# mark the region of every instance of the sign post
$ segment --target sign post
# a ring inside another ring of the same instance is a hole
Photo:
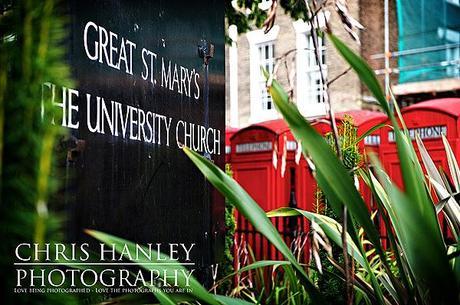
[[[61,108],[63,116],[54,122],[70,129],[74,144],[67,160],[67,180],[64,195],[70,214],[68,227],[70,241],[82,242],[90,238],[82,232],[86,228],[102,231],[139,243],[195,244],[190,256],[200,277],[209,279],[210,267],[216,260],[217,240],[222,240],[223,228],[223,198],[213,195],[209,184],[181,150],[183,144],[200,153],[223,167],[225,134],[224,125],[224,10],[222,1],[134,1],[80,1],[70,1],[71,28],[69,61],[76,84],[74,88],[57,88],[52,84],[44,84],[45,91],[57,97],[54,105]]]

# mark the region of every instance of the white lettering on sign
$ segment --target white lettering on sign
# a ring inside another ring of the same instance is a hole
[[[369,135],[364,138],[364,143],[365,145],[374,146],[379,146],[381,142],[381,140],[380,135]]]
[[[257,142],[238,144],[236,146],[236,153],[241,153],[258,152],[271,151],[273,147],[273,143],[269,141],[265,141],[263,142]]]
[[[142,59],[144,68],[141,74],[142,78],[149,81],[153,84],[155,84],[154,73],[154,66],[157,56],[158,55],[144,48],[142,50]]]
[[[179,120],[176,126],[176,138],[177,146],[181,149],[184,145],[195,151],[207,153],[212,154],[221,154],[220,149],[221,135],[220,130],[212,128],[207,128],[203,126],[196,124]]]
[[[162,57],[161,80],[161,86],[167,88],[172,91],[175,91],[188,97],[192,97],[192,91],[194,91],[193,96],[195,100],[199,99],[200,95],[200,89],[198,85],[199,75],[194,69],[190,69],[174,64],[172,65],[171,61],[165,62]]]
[[[73,129],[79,129],[81,120],[83,125],[90,132],[158,145],[174,146],[174,138],[178,148],[186,146],[195,151],[210,154],[221,155],[221,130],[207,126],[203,126],[180,119],[170,117],[105,97],[82,92],[75,89],[63,87],[58,89],[53,83],[43,83],[42,90],[41,116],[43,120],[47,119],[50,123]],[[88,59],[97,64],[105,65],[143,80],[155,86],[161,77],[161,82],[158,87],[162,87],[195,100],[199,100],[201,91],[199,85],[200,81],[199,68],[187,68],[164,58],[145,48],[137,47],[136,43],[89,20],[83,28],[83,46],[84,52]],[[45,104],[59,109],[62,114],[58,117],[49,117],[52,113],[46,110]],[[83,115],[79,114],[79,108],[83,108]],[[140,67],[132,66],[141,63]],[[161,60],[161,68],[157,67]]]
[[[188,68],[161,57],[158,54],[144,47],[136,54],[137,44],[124,37],[105,28],[91,21],[86,23],[83,32],[83,45],[87,58],[92,61],[101,63],[117,70],[124,71],[128,74],[132,75],[141,69],[140,76],[143,80],[149,82],[154,86],[161,77],[161,87],[178,93],[187,97],[199,100],[201,95],[201,90],[199,86],[200,80],[200,75],[196,68]],[[142,67],[133,67],[133,57],[136,64],[135,57],[138,57],[142,63]],[[161,70],[157,65],[157,60],[159,63],[161,58]]]
[[[422,140],[425,139],[432,139],[441,138],[442,135],[447,135],[447,126],[441,125],[437,125],[439,126],[431,126],[415,128],[408,129],[410,137],[413,141],[415,138],[416,134],[418,134]],[[395,138],[394,131],[390,131],[388,134],[388,141],[390,142],[394,142]]]
[[[162,139],[166,146],[169,146],[170,130],[172,118],[167,118],[166,116],[148,111],[128,105],[124,105],[113,100],[107,101],[102,97],[98,96],[94,97],[87,93],[86,98],[87,119],[86,121],[88,130],[93,133],[108,134],[115,136],[155,144],[162,144]]]
[[[119,36],[111,31],[107,31],[104,27],[98,25],[90,21],[85,26],[83,35],[84,47],[87,57],[91,60],[98,61],[118,70],[123,67],[126,73],[133,75],[133,50],[136,49],[136,44],[123,37],[119,41]],[[89,38],[91,32],[95,33],[97,37],[95,41],[89,42],[88,38]]]
[[[78,104],[76,100],[79,95],[78,91],[70,88],[62,87],[60,98],[56,95],[56,86],[51,83],[47,82],[42,85],[41,117],[44,117],[45,110],[44,107],[44,100],[47,99],[51,102],[53,106],[58,108],[62,111],[62,115],[60,116],[61,122],[59,123],[61,126],[73,129],[79,129],[79,123],[77,119],[79,108]],[[51,124],[56,124],[54,116],[51,120]],[[48,97],[45,96],[45,92],[47,92]]]
[[[107,135],[137,141],[159,145],[170,146],[175,142],[170,140],[176,139],[177,148],[182,148],[184,145],[195,151],[215,155],[221,155],[221,131],[216,128],[206,127],[182,120],[176,120],[171,117],[129,105],[100,96],[87,93],[82,95],[78,90],[64,87],[60,88],[51,83],[45,83],[42,87],[41,117],[51,123],[74,129],[79,129],[81,119],[89,132]],[[53,113],[45,111],[45,103],[57,108],[63,113],[56,119]],[[79,114],[79,108],[84,108],[85,115],[80,118]],[[79,97],[85,101],[77,102]]]

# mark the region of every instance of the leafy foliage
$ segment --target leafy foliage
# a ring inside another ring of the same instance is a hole
[[[235,209],[232,203],[226,198],[225,205],[225,227],[226,229],[224,245],[224,256],[223,260],[219,266],[218,273],[218,278],[222,279],[234,272],[234,256],[233,252],[234,244],[234,238],[236,226],[236,222],[234,214]],[[229,292],[231,288],[231,282],[227,281],[218,286],[218,292],[225,294]],[[226,164],[226,172],[230,177],[233,175],[230,164]]]
[[[384,250],[380,242],[376,228],[363,200],[357,191],[346,167],[342,164],[328,144],[322,139],[302,116],[294,104],[288,101],[288,96],[277,82],[270,77],[268,87],[276,106],[290,127],[295,137],[303,143],[304,154],[310,157],[315,164],[317,181],[337,215],[340,215],[342,205],[346,205],[355,223],[360,229],[359,235],[354,226],[348,226],[347,251],[356,261],[362,269],[356,274],[353,283],[360,296],[359,301],[376,304],[458,304],[458,283],[459,275],[456,263],[452,264],[448,254],[453,251],[443,241],[433,202],[430,198],[425,178],[407,130],[400,130],[395,116],[386,100],[373,72],[366,63],[335,36],[330,35],[330,39],[339,51],[373,93],[392,121],[395,131],[402,172],[406,186],[406,193],[396,187],[375,161],[378,177],[369,172],[368,182],[381,208],[388,217],[385,221],[390,236],[390,250]],[[260,232],[273,242],[278,242],[271,227],[260,225],[263,218],[252,200],[234,181],[225,179],[216,167],[198,155],[185,148],[186,152],[211,183],[225,195],[235,201],[235,204]],[[344,246],[340,237],[342,229],[339,223],[328,217],[305,211],[289,209],[271,212],[269,216],[293,216],[301,214],[319,224],[328,237],[341,247]],[[337,271],[344,272],[339,264],[335,264]],[[283,252],[291,263],[290,253]],[[458,177],[458,173],[453,171],[452,176]],[[317,304],[317,299],[312,299],[312,304]],[[452,218],[455,223],[459,220]],[[449,168],[456,168],[453,164]]]
[[[64,63],[62,43],[64,36],[63,17],[59,16],[57,4],[53,0],[39,1],[28,1],[12,1],[0,17],[1,40],[0,48],[0,141],[2,149],[0,157],[1,167],[0,231],[3,239],[0,251],[0,264],[2,288],[2,304],[72,304],[77,302],[76,297],[68,294],[61,295],[51,294],[14,294],[12,288],[16,286],[13,266],[15,247],[22,242],[31,242],[42,243],[62,240],[61,226],[62,218],[58,217],[49,203],[50,196],[57,188],[56,173],[53,169],[55,152],[56,137],[63,132],[58,126],[51,124],[50,117],[60,115],[54,112],[50,99],[44,96],[42,108],[42,85],[46,82],[51,82],[59,86],[67,86],[71,84],[68,67]]]
[[[395,135],[405,188],[405,193],[398,189],[386,176],[381,169],[379,176],[382,181],[382,185],[388,199],[385,209],[390,214],[390,220],[396,234],[392,244],[402,247],[404,255],[403,259],[407,269],[400,268],[400,272],[407,272],[407,278],[415,279],[411,286],[405,288],[418,294],[418,299],[421,304],[429,304],[435,302],[439,304],[450,304],[458,300],[458,291],[456,286],[459,280],[458,275],[454,275],[447,254],[447,248],[443,241],[439,223],[435,212],[434,205],[429,195],[421,165],[418,160],[407,129],[401,130],[394,114],[385,98],[375,75],[367,63],[352,51],[336,37],[331,35],[330,38],[339,52],[358,74],[361,80],[367,85],[391,120],[394,127]],[[394,247],[393,251],[400,256],[398,248]],[[427,243],[431,247],[426,247]]]
[[[380,241],[377,230],[362,198],[356,189],[349,170],[337,157],[333,149],[303,117],[276,80],[269,78],[268,87],[278,110],[283,116],[297,140],[301,140],[304,155],[310,157],[315,166],[315,177],[329,204],[340,219],[343,205],[347,206],[353,223],[345,234],[347,252],[357,265],[357,271],[352,280],[356,293],[355,304],[412,304],[416,305],[441,304],[458,304],[460,275],[458,260],[458,244],[459,206],[456,194],[451,190],[446,176],[435,170],[420,141],[418,143],[428,175],[426,180],[411,140],[401,118],[397,121],[372,71],[365,62],[337,38],[330,35],[331,41],[373,93],[393,123],[406,191],[402,191],[395,186],[374,158],[372,162],[376,173],[360,169],[361,175],[371,189],[376,199],[389,236],[389,247],[385,250]],[[284,216],[304,216],[317,226],[315,230],[324,234],[340,248],[346,247],[342,238],[342,226],[339,222],[328,216],[292,208],[285,208],[269,212],[267,216],[253,199],[231,178],[207,159],[185,147],[184,151],[214,186],[231,201],[240,212],[281,252],[285,261],[259,261],[245,267],[241,271],[280,266],[286,276],[286,282],[272,288],[273,290],[289,288],[293,293],[286,296],[285,302],[291,304],[324,304],[324,297],[310,278],[307,267],[298,262],[267,217]],[[447,245],[441,235],[437,212],[443,212],[448,218],[456,241]],[[457,192],[460,171],[449,146],[445,143],[449,161],[449,167]],[[331,274],[343,279],[345,270],[332,255],[328,257],[336,270]],[[434,185],[441,202],[436,207],[429,193],[430,185]],[[239,300],[217,297],[218,301],[233,303]],[[252,297],[251,302],[261,303],[262,295]],[[300,302],[295,296],[308,294],[309,298]],[[114,239],[99,238],[107,243]],[[273,273],[278,274],[277,269],[273,268]],[[399,121],[403,127],[401,131]]]
[[[352,116],[346,115],[338,128],[338,134],[342,158],[342,162],[353,177],[361,158],[357,144],[357,129],[354,124]],[[327,272],[318,275],[317,285],[324,294],[326,299],[329,304],[346,304],[346,287],[343,280],[331,275],[335,268],[333,264],[327,259],[328,253],[323,249],[319,254],[323,267]],[[327,200],[319,187],[318,187],[317,196],[319,201],[323,201],[322,205],[326,208],[321,213],[333,219],[340,220],[334,212],[327,204]],[[332,247],[332,255],[336,258],[338,263],[343,264],[344,261],[341,248],[334,244]],[[326,140],[332,149],[336,153],[336,147],[333,133],[329,132],[326,136]]]
[[[361,170],[360,174],[371,189],[376,199],[389,236],[389,247],[384,249],[371,216],[350,175],[350,168],[358,159],[351,155],[342,162],[331,147],[303,117],[276,80],[269,78],[268,87],[276,107],[290,127],[295,137],[301,141],[304,155],[311,158],[316,168],[315,177],[337,219],[308,211],[286,208],[270,212],[268,216],[303,216],[314,222],[319,230],[340,248],[345,247],[342,237],[341,213],[346,205],[353,223],[346,231],[346,251],[358,266],[353,282],[357,295],[356,302],[371,304],[459,304],[460,272],[458,237],[460,224],[458,193],[460,189],[460,170],[448,142],[443,140],[448,157],[450,177],[435,167],[421,140],[417,140],[418,149],[421,153],[423,165],[419,161],[408,132],[401,118],[396,116],[385,97],[373,72],[367,64],[334,35],[329,35],[329,39],[374,95],[392,122],[406,191],[400,190],[393,184],[376,159],[371,160],[376,172]],[[63,239],[59,232],[61,220],[53,211],[49,199],[57,184],[54,178],[53,163],[55,140],[62,131],[49,120],[54,114],[48,97],[44,98],[43,118],[40,102],[42,98],[41,85],[46,82],[52,82],[59,86],[70,86],[68,69],[62,62],[62,19],[57,16],[53,0],[39,1],[17,1],[0,19],[2,39],[0,46],[0,111],[1,175],[0,230],[5,239],[0,250],[0,264],[3,287],[11,287],[14,248],[20,241],[50,242]],[[309,267],[299,263],[265,213],[249,195],[234,180],[208,160],[185,147],[185,152],[215,187],[225,195],[235,206],[283,255],[283,261],[259,261],[245,267],[238,272],[271,268],[275,284],[265,300],[263,294],[250,297],[250,303],[293,304],[325,304],[324,296],[311,277]],[[68,294],[14,295],[7,290],[1,295],[5,304],[63,304],[77,303],[76,298]],[[210,293],[196,281],[192,280],[193,292],[188,298],[209,304],[250,304],[246,301]],[[103,242],[116,245],[120,254],[124,245],[133,246],[129,241],[91,230],[89,234]],[[263,22],[264,12],[257,12],[258,1],[237,1],[240,8],[251,7],[254,15],[248,18],[259,25]],[[437,213],[443,213],[448,221],[454,240],[445,240],[442,236]],[[343,266],[333,255],[328,257],[335,270],[325,270],[337,278],[343,278]],[[156,297],[163,304],[173,304],[182,301],[175,296],[155,291]],[[301,5],[302,1],[279,1],[283,7]],[[245,12],[228,12],[241,22]],[[430,189],[434,189],[440,202],[434,202]],[[138,264],[147,270],[151,268],[146,260]],[[173,262],[164,268],[184,268]],[[300,7],[294,14],[305,17]],[[251,26],[247,23],[243,30]]]

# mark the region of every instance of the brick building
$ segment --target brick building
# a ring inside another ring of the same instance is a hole
[[[459,71],[459,58],[460,40],[455,22],[444,21],[450,25],[443,28],[436,24],[432,25],[436,31],[437,38],[444,35],[447,39],[425,39],[426,34],[416,28],[404,37],[398,31],[399,21],[403,20],[405,29],[418,24],[419,20],[418,15],[408,15],[405,5],[419,6],[419,14],[428,15],[429,4],[436,5],[435,1],[423,0],[423,6],[417,2],[393,0],[348,0],[349,13],[366,28],[359,33],[361,44],[356,43],[344,29],[338,16],[334,11],[325,12],[319,16],[319,27],[323,27],[327,19],[331,30],[349,46],[364,57],[375,71],[385,88],[385,74],[391,87],[402,106],[435,96],[458,96],[460,88]],[[227,46],[226,66],[227,88],[226,100],[227,126],[242,127],[250,124],[279,117],[269,96],[266,92],[264,80],[258,67],[263,66],[269,70],[273,69],[276,59],[288,53],[277,72],[277,78],[287,90],[292,90],[292,97],[305,117],[314,117],[325,113],[319,67],[315,59],[308,25],[302,21],[292,20],[279,6],[275,25],[269,33],[263,35],[263,30],[254,30],[239,36],[235,33],[236,29],[230,27],[229,32],[234,44]],[[363,108],[377,108],[375,102],[353,71],[340,77],[329,86],[331,105],[335,111],[339,111]],[[321,41],[321,65],[329,81],[347,70],[348,66],[326,39]],[[444,16],[451,15],[460,21],[460,8],[457,0],[443,0]],[[431,74],[423,73],[418,77],[410,79],[406,75],[428,67],[435,69],[446,67],[446,73],[440,74],[439,79],[428,79]],[[387,26],[388,33],[387,50],[385,46],[385,5],[387,1]],[[437,58],[419,55],[431,53],[434,48],[441,52]],[[415,37],[416,44],[403,41],[407,37]],[[266,0],[260,3],[268,9],[271,2]],[[398,51],[400,45],[410,49]],[[413,58],[406,63],[404,56]],[[425,40],[425,45],[418,43]]]

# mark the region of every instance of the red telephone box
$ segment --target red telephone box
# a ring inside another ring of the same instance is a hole
[[[294,160],[297,144],[287,125],[283,120],[279,119],[251,125],[236,132],[231,138],[231,152],[232,168],[234,173],[234,177],[248,192],[259,204],[264,210],[268,211],[280,207],[285,206],[289,203],[291,190],[296,186],[291,184],[291,181],[295,179],[295,170],[296,168]]]
[[[231,159],[230,157],[231,155],[231,145],[230,140],[234,133],[235,134],[238,130],[238,128],[228,127],[227,125],[225,135],[225,164],[230,163]]]
[[[402,115],[406,125],[413,140],[415,139],[415,134],[418,133],[435,164],[446,169],[448,168],[447,160],[442,140],[442,134],[446,136],[458,160],[460,153],[459,139],[460,135],[460,122],[459,118],[460,112],[460,98],[446,98],[444,99],[436,99],[423,102],[407,107],[402,110]],[[392,179],[399,187],[403,188],[403,181],[400,169],[400,165],[393,131],[389,128],[384,128],[382,133],[381,156],[381,160],[387,172]],[[416,152],[417,148],[415,144]]]
[[[294,206],[312,212],[316,196],[316,184],[305,158],[301,158],[298,166],[295,161],[297,143],[285,122],[280,119],[252,125],[235,132],[231,138],[231,152],[230,156],[234,178],[238,181],[263,209],[267,211],[286,206]],[[264,258],[279,259],[279,255],[259,234],[255,232],[248,222],[237,214],[237,240],[244,236],[258,258]],[[347,113],[338,113],[336,118],[339,125],[345,114],[352,116],[358,129],[359,136],[386,118],[382,113],[367,111],[351,111]],[[291,233],[295,230],[308,233],[308,222],[304,219],[291,219],[287,221],[276,218],[273,222],[288,243],[292,238]],[[365,139],[366,144],[359,144],[363,147],[376,150],[380,141],[379,130]],[[317,119],[311,123],[323,136],[331,130],[330,123],[324,119]],[[363,193],[367,190],[362,186]],[[366,196],[370,197],[369,190]]]
[[[418,133],[431,157],[436,165],[441,167],[448,172],[448,167],[447,158],[442,140],[442,135],[445,134],[457,159],[460,160],[460,98],[445,98],[425,101],[402,109],[402,115],[411,137],[414,141],[416,133]],[[382,130],[381,161],[385,169],[390,177],[400,188],[404,188],[402,175],[400,169],[400,164],[393,132],[389,127]],[[447,227],[443,223],[443,228],[445,235],[447,232]],[[419,153],[415,142],[413,142],[416,152]]]
[[[291,198],[291,194],[296,194],[296,175],[295,153],[297,144],[287,125],[282,119],[278,119],[251,125],[236,132],[231,138],[231,160],[233,176],[238,182],[266,212],[281,207],[285,207],[294,204],[297,198]],[[275,249],[268,246],[268,242],[255,232],[246,220],[237,214],[237,220],[238,232],[245,235],[258,258],[281,258]],[[273,223],[288,241],[294,225],[293,220],[278,218],[273,218]]]

